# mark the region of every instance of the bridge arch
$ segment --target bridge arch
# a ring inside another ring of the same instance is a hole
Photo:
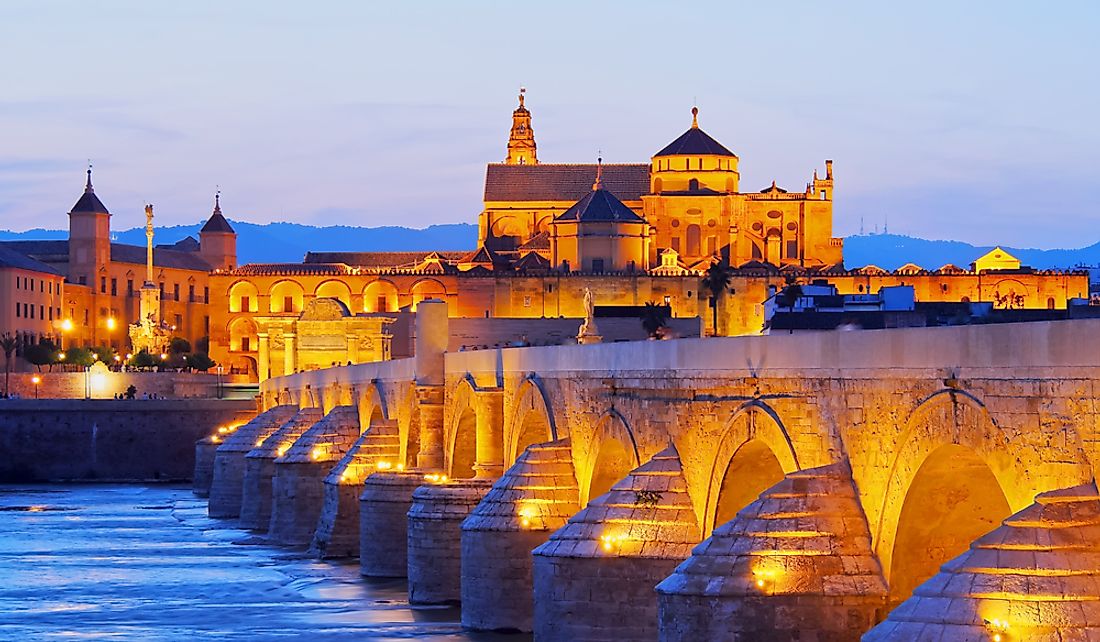
[[[996,527],[1005,517],[1029,504],[1042,488],[1036,488],[1031,475],[1012,453],[1005,435],[980,399],[965,391],[947,388],[935,392],[919,402],[910,415],[900,436],[887,479],[874,540],[874,548],[890,588],[890,601],[895,604],[906,598],[917,585],[935,573],[941,564],[965,551],[973,540]]]
[[[382,389],[382,385],[380,381],[375,380],[370,382],[363,391],[355,390],[353,394],[353,403],[357,406],[360,419],[360,433],[364,432],[370,425],[376,417],[382,420],[390,420],[390,415]]]
[[[777,483],[787,474],[801,468],[790,437],[777,412],[765,402],[757,399],[745,403],[735,410],[726,425],[716,447],[709,477],[704,508],[703,533],[706,538],[715,527],[733,518],[739,510],[756,499],[763,491]]]
[[[471,380],[467,377],[459,381],[452,397],[451,409],[445,431],[445,470],[452,479],[464,479],[473,478],[476,472],[477,442],[477,393]]]
[[[504,453],[506,468],[528,447],[533,444],[558,440],[558,433],[554,417],[550,409],[548,398],[537,377],[529,376],[523,381],[513,397],[510,419],[505,434]]]
[[[591,499],[607,492],[616,483],[640,465],[640,458],[636,439],[633,431],[623,415],[613,408],[607,411],[599,420],[591,438],[588,456],[577,469],[580,505],[585,507]]]
[[[400,460],[408,468],[413,468],[417,466],[420,447],[420,412],[416,397],[416,382],[409,382],[399,388],[394,402],[391,407],[391,411],[396,413],[400,447]]]

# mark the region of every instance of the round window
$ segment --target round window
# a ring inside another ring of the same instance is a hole
[[[794,231],[797,229],[797,225],[793,222],[789,222],[786,226],[786,229],[790,231]]]
[[[671,221],[671,226],[675,228],[680,226],[680,222],[677,218]]]
[[[716,222],[713,218],[707,221],[707,226],[712,228],[716,226]]]
[[[763,226],[761,222],[757,221],[752,224],[752,230],[756,232],[760,232],[763,228]]]
[[[782,213],[778,211],[773,210],[768,212],[767,216],[774,219],[776,218],[780,218],[782,215]]]

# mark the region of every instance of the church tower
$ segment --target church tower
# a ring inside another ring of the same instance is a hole
[[[235,269],[237,265],[236,234],[234,230],[221,213],[220,204],[220,191],[215,195],[215,205],[212,215],[200,230],[200,254],[214,269],[225,270]]]
[[[519,105],[513,113],[513,123],[507,148],[507,154],[504,164],[509,165],[534,165],[538,163],[537,156],[537,148],[531,124],[531,114],[524,104],[525,100],[525,88],[521,87],[519,95]]]
[[[110,242],[110,213],[94,192],[91,177],[92,171],[89,165],[84,193],[69,212],[69,278],[72,283],[87,284],[96,292],[96,277],[101,268],[106,269],[110,262],[111,255]]]

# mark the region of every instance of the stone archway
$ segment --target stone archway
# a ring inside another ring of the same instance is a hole
[[[476,393],[469,379],[462,379],[451,397],[445,436],[445,468],[452,479],[466,479],[475,477],[477,458],[477,405]]]
[[[743,405],[735,411],[726,426],[716,448],[708,482],[703,521],[704,537],[708,536],[715,526],[731,518],[736,512],[755,499],[762,492],[782,479],[784,475],[801,468],[789,436],[774,409],[762,401],[754,400]]]
[[[888,583],[893,587],[894,553],[898,545],[899,528],[908,501],[910,513],[921,510],[919,497],[927,486],[939,484],[947,492],[964,492],[954,486],[948,487],[941,481],[944,457],[975,472],[971,479],[958,479],[962,484],[975,484],[968,492],[978,499],[984,496],[990,505],[997,505],[992,481],[1008,505],[1008,514],[1022,509],[1032,502],[1038,492],[1075,484],[1082,475],[1088,475],[1087,466],[1069,462],[1047,465],[1033,473],[1016,452],[1024,443],[1011,443],[1003,429],[995,423],[982,401],[966,391],[950,388],[937,391],[917,404],[897,441],[898,445],[887,477],[877,518],[877,527],[873,529],[874,549],[879,558]],[[957,446],[963,449],[940,450],[946,446]]]
[[[579,475],[579,488],[580,506],[586,506],[590,499],[606,493],[614,484],[640,465],[640,459],[634,434],[625,419],[618,411],[611,408],[599,421],[592,437],[591,445],[586,463],[577,468]]]
[[[390,420],[390,415],[385,400],[380,381],[372,381],[363,393],[353,392],[354,399],[351,403],[357,406],[359,413],[361,432],[365,431],[374,421],[375,415],[384,420]]]
[[[553,415],[550,411],[546,395],[537,381],[529,377],[520,386],[513,399],[509,426],[505,436],[505,463],[507,467],[532,444],[553,441],[559,439]]]
[[[914,588],[937,572],[942,564],[966,551],[973,541],[993,529],[1012,512],[997,480],[990,468],[974,451],[964,446],[949,444],[938,447],[922,463],[913,479],[901,508],[889,571],[889,603],[892,608],[910,596]]]

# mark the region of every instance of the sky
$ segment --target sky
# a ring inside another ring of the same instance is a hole
[[[698,103],[702,128],[739,155],[743,191],[761,190],[772,182],[799,191],[827,158],[835,160],[834,235],[879,230],[928,238],[1031,247],[1080,247],[1100,240],[1095,193],[1100,189],[1100,83],[1095,82],[1100,51],[1100,2],[690,2],[416,2],[224,0],[172,3],[114,0],[3,0],[0,12],[0,229],[64,228],[92,159],[96,192],[112,212],[116,230],[143,224],[143,202],[155,203],[158,225],[193,223],[208,217],[219,186],[225,215],[235,220],[371,226],[477,222],[486,163],[502,161],[518,88],[525,85],[542,162],[592,162],[601,151],[606,162],[643,162],[690,126],[690,108]]]

